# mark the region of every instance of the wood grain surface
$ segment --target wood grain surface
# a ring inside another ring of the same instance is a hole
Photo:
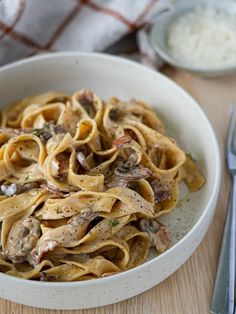
[[[222,235],[228,196],[229,186],[229,178],[226,171],[224,162],[225,158],[224,150],[229,112],[229,104],[236,99],[236,75],[232,75],[224,78],[207,80],[193,76],[185,72],[175,70],[169,67],[164,67],[163,72],[185,88],[199,103],[205,111],[213,125],[217,135],[222,154],[223,171],[221,188],[215,216],[206,236],[196,251],[192,256],[177,272],[160,284],[148,291],[138,296],[122,302],[112,305],[95,309],[70,311],[62,310],[50,310],[38,309],[20,305],[0,299],[0,314],[66,314],[70,313],[83,314],[154,314],[206,314],[210,312],[210,305]]]

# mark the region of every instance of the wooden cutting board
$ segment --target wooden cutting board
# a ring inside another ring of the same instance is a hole
[[[223,229],[229,189],[229,177],[225,168],[225,147],[226,135],[230,103],[236,99],[236,75],[232,75],[224,78],[216,79],[204,79],[193,76],[185,72],[175,70],[169,67],[164,67],[163,72],[187,90],[199,103],[205,111],[214,127],[217,135],[222,154],[223,169],[221,189],[214,219],[206,236],[197,250],[187,262],[174,274],[159,285],[144,293],[136,297],[120,303],[96,309],[71,311],[61,310],[43,310],[20,305],[0,299],[0,314],[67,314],[71,313],[82,314],[157,314],[207,314],[210,310],[210,305],[216,270]]]

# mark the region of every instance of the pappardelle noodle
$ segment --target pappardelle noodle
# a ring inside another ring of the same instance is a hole
[[[153,246],[159,255],[168,248],[171,242],[169,231],[159,220],[160,216],[171,211],[178,203],[179,184],[183,179],[192,193],[201,188],[205,181],[191,157],[180,149],[173,138],[166,135],[163,124],[151,108],[146,103],[134,99],[124,102],[114,97],[105,102],[91,91],[81,90],[71,95],[55,92],[50,92],[26,98],[7,107],[1,114],[0,143],[0,205],[1,239],[0,271],[21,278],[48,281],[76,281],[93,279],[112,275],[134,267],[144,262]]]

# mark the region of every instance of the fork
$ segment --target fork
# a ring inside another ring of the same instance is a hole
[[[230,117],[227,140],[226,153],[228,170],[231,176],[232,186],[228,203],[228,208],[223,237],[218,265],[216,278],[211,307],[211,314],[235,314],[235,280],[236,252],[236,104],[232,104],[230,113]]]

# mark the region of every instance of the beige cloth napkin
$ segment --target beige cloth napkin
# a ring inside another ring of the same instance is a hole
[[[164,11],[169,8],[170,4],[169,0],[76,0],[0,0],[0,65],[40,53],[67,50],[81,51],[85,52],[96,51],[104,51],[113,44],[129,33],[136,33],[136,43],[135,50],[131,54],[129,38],[117,45],[111,51],[116,54],[117,49],[120,54],[130,56],[151,66],[158,67],[162,64],[157,58],[149,43],[147,36],[148,25],[154,20],[159,13]]]

